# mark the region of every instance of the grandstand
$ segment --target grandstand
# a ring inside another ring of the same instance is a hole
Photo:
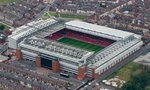
[[[26,37],[30,36],[31,35],[40,31],[40,30],[44,30],[44,28],[52,25],[56,23],[58,21],[56,21],[52,19],[46,19],[48,20],[43,21],[45,20],[40,20],[36,22],[35,21],[31,22],[26,25],[16,28],[15,30],[8,38],[9,43],[8,44],[10,48],[12,48],[16,49],[18,47],[18,43]]]
[[[57,40],[59,42],[75,47],[82,49],[86,49],[85,50],[97,52],[103,49],[103,48],[108,46],[115,42],[116,41],[112,40],[96,36],[95,36],[88,34],[83,33],[71,30],[72,29],[67,29],[65,28],[57,32],[53,33],[53,34],[46,37],[48,39]]]
[[[141,40],[141,36],[137,35],[133,33],[123,31],[109,28],[88,23],[76,20],[67,22],[62,22],[53,20],[56,22],[47,26],[42,29],[39,27],[41,29],[35,28],[39,31],[38,32],[28,35],[31,37],[26,37],[22,38],[22,41],[18,42],[16,52],[16,56],[18,60],[23,59],[27,60],[34,61],[37,67],[42,67],[47,68],[55,72],[65,71],[66,72],[76,74],[78,79],[82,80],[86,77],[96,78],[98,77],[105,72],[113,67],[114,65],[119,64],[127,57],[138,50],[144,44]],[[36,25],[32,25],[29,27],[34,28],[39,24],[37,24]],[[47,20],[50,21],[52,20]]]

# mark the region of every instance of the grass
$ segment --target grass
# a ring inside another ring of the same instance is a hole
[[[73,14],[59,13],[59,14],[55,12],[50,11],[45,13],[43,18],[49,18],[51,16],[57,17],[64,18],[77,19],[84,20],[88,17],[84,15],[79,15],[75,14],[77,15]]]
[[[87,16],[81,15],[68,14],[60,14],[60,17],[65,18],[71,18],[76,19],[85,20]]]
[[[10,27],[0,22],[0,25],[4,25],[5,26],[4,30],[9,30],[10,28]]]
[[[85,50],[98,52],[99,51],[103,49],[105,47],[99,46],[85,42],[73,39],[64,37],[64,38],[59,39],[58,41],[65,44],[75,47],[80,48]]]
[[[150,86],[148,88],[147,86],[145,90],[150,90]]]
[[[17,1],[18,0],[0,0],[0,5],[4,5],[10,3]]]
[[[136,75],[141,73],[139,72],[143,71],[140,69],[140,65],[136,63],[132,62],[129,63],[119,70],[110,75],[107,79],[114,78],[112,77],[118,76],[118,78],[125,81],[129,81],[132,75]]]

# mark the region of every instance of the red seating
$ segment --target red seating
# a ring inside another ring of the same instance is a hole
[[[107,46],[111,44],[112,42],[107,41],[107,40],[100,37],[98,39],[94,39],[90,38],[93,37],[91,35],[83,34],[79,34],[73,31],[71,31],[67,32],[67,36],[66,34],[67,37],[77,39],[90,43],[102,46]]]
[[[91,43],[97,45],[104,46],[104,47],[108,46],[114,42],[115,41],[107,39],[100,37],[94,36],[87,34],[79,32],[66,29],[64,29],[51,35],[45,38],[49,39],[56,40],[62,37],[67,37],[76,39],[86,42]]]
[[[55,33],[51,35],[45,38],[49,39],[56,40],[64,36],[63,34],[59,33]]]

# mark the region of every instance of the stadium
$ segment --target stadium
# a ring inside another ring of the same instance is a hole
[[[64,72],[71,73],[75,74],[79,80],[83,80],[86,77],[97,78],[102,74],[113,67],[114,66],[121,63],[124,59],[138,50],[139,50],[143,43],[141,40],[141,36],[137,35],[133,33],[123,31],[106,27],[92,24],[76,20],[67,22],[63,22],[58,20],[50,19],[46,20],[42,20],[36,21],[29,23],[25,26],[19,27],[13,34],[8,37],[9,44],[9,48],[17,49],[16,50],[16,56],[18,60],[22,59],[27,60],[34,61],[37,67],[41,67],[50,69],[51,70],[56,73],[60,72]]]

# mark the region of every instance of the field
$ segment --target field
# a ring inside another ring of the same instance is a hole
[[[132,62],[129,63],[119,70],[115,72],[107,78],[109,79],[114,77],[117,76],[118,76],[118,78],[125,81],[129,81],[130,80],[132,75],[136,75],[140,73],[141,72],[140,65],[136,63]]]
[[[10,3],[17,1],[18,0],[0,0],[0,5],[2,5]]]
[[[57,41],[60,42],[74,47],[80,48],[85,50],[98,52],[99,51],[103,49],[105,47],[99,46],[85,42],[73,39],[69,38],[65,38],[67,37],[63,38],[62,38]]]
[[[57,17],[68,19],[77,19],[84,20],[88,17],[87,16],[81,15],[70,14],[60,13],[59,14],[55,12],[49,11],[50,12],[46,12],[43,17],[44,18]]]

